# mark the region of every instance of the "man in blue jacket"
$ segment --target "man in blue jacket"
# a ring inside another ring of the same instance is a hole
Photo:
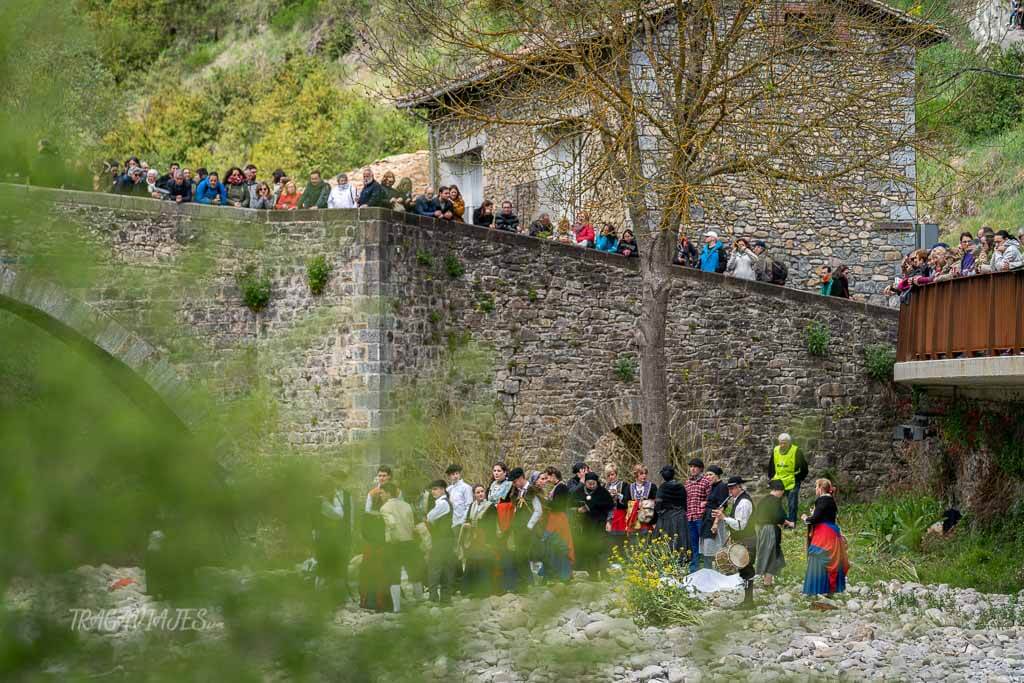
[[[726,258],[725,257],[724,244],[720,241],[717,232],[713,231],[704,232],[705,242],[699,257],[700,269],[706,272],[723,272]]]
[[[225,206],[227,205],[227,196],[226,187],[219,180],[218,172],[213,171],[207,177],[200,182],[195,192],[194,201],[198,203]]]

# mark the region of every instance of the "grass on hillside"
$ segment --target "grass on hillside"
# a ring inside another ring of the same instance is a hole
[[[1015,232],[1024,224],[1024,137],[1024,124],[983,142],[970,146],[956,163],[962,170],[958,178],[952,169],[933,161],[920,160],[918,167],[922,184],[930,197],[925,200],[922,213],[940,221],[942,235],[946,240],[955,242],[959,232],[966,231],[976,234],[979,228],[986,225]]]
[[[891,580],[929,584],[947,584],[954,587],[971,588],[990,593],[1013,593],[1024,589],[1024,561],[1019,552],[1022,541],[1020,530],[1022,525],[1006,523],[1001,529],[971,529],[969,517],[961,521],[951,538],[936,545],[926,544],[926,551],[882,548],[869,534],[867,520],[881,508],[893,506],[897,501],[844,505],[840,502],[839,525],[847,540],[851,567],[848,582],[862,584]],[[797,531],[784,531],[783,548],[787,564],[781,580],[786,583],[802,583],[806,567],[806,534],[798,521]]]

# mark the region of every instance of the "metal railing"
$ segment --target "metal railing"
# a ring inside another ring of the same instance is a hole
[[[900,311],[897,362],[947,359],[1010,354],[1014,355],[1024,353],[1024,269],[944,281],[916,288]]]

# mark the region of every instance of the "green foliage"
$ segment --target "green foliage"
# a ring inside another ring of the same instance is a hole
[[[977,67],[1013,74],[1024,74],[1024,51],[1018,45],[1004,51],[997,47],[988,48],[981,53],[958,49],[954,44],[947,43],[922,52],[918,68],[919,76],[925,87],[926,96],[919,98],[919,124],[924,129],[937,129],[947,137],[961,144],[971,144],[1008,130],[1024,121],[1024,94],[1019,86],[1019,80],[986,72],[967,71],[957,77],[951,78],[965,69]]]
[[[536,289],[531,287],[528,291],[527,296],[528,300],[532,303],[537,301],[539,297],[538,298],[538,293]]]
[[[432,325],[436,325],[440,323],[442,319],[442,315],[438,310],[433,310],[429,313],[428,318],[429,321]]]
[[[242,299],[245,306],[255,313],[265,308],[269,302],[271,294],[271,280],[266,274],[260,273],[254,265],[249,265],[240,273],[236,277],[236,281],[241,291]]]
[[[430,253],[424,250],[418,250],[416,256],[417,264],[422,267],[429,269],[433,267],[434,262],[433,257]]]
[[[495,305],[494,297],[489,293],[482,293],[478,295],[476,304],[477,310],[483,313],[488,314],[494,311]]]
[[[301,29],[311,27],[315,20],[320,4],[320,0],[282,0],[270,20],[270,27],[277,32],[287,32],[297,27]]]
[[[53,160],[41,159],[37,151],[37,141],[48,139],[56,155],[76,177],[71,183],[63,177],[59,181],[71,186],[91,187],[88,171],[100,138],[123,114],[119,109],[112,76],[102,65],[97,51],[95,37],[67,1],[20,0],[0,4],[0,115],[0,179],[7,173],[22,173],[54,168]],[[74,168],[83,159],[91,160],[80,169]]]
[[[332,268],[323,255],[320,255],[310,260],[307,264],[307,279],[311,293],[315,295],[320,295],[324,290],[330,275]]]
[[[809,323],[805,330],[805,340],[808,353],[813,356],[823,357],[827,355],[830,341],[830,332],[828,326],[818,321],[814,321]]]
[[[864,516],[862,536],[870,540],[878,549],[891,550],[895,548],[918,552],[928,526],[941,519],[942,507],[935,499],[924,497],[905,497],[879,502],[869,508]]]
[[[965,400],[959,400],[949,406],[946,412],[939,420],[940,433],[947,446],[958,452],[965,452],[980,448],[986,449],[993,457],[1000,470],[1007,475],[1024,479],[1024,419],[1020,418],[1022,407],[1020,403],[1012,402],[991,406]]]
[[[444,261],[445,270],[449,277],[453,279],[457,279],[463,276],[465,272],[465,268],[459,259],[453,254],[446,254]]]
[[[312,169],[321,169],[327,174],[349,170],[384,156],[414,150],[425,146],[425,128],[410,116],[341,86],[331,65],[317,58],[301,56],[279,63],[238,65],[226,70],[217,70],[201,81],[189,83],[179,79],[180,73],[172,69],[155,84],[148,104],[139,117],[127,119],[111,130],[105,141],[108,154],[122,159],[133,152],[162,168],[174,161],[190,166],[221,170],[251,161],[264,171],[283,167],[291,176],[306,177]]]
[[[337,60],[349,53],[355,44],[356,34],[352,24],[345,19],[335,18],[328,28],[322,42],[319,47],[319,52],[325,55],[332,60]]]
[[[218,43],[209,42],[195,45],[183,59],[184,66],[191,72],[195,72],[200,70],[212,63],[222,51],[222,45]]]
[[[897,611],[902,612],[919,607],[919,602],[916,595],[913,593],[901,593],[903,592],[893,595],[891,603],[893,609]]]
[[[893,379],[893,370],[896,360],[895,352],[892,347],[886,344],[879,344],[875,345],[871,345],[865,348],[865,365],[867,373],[872,379],[881,382],[891,382]]]
[[[613,370],[616,377],[621,381],[627,383],[632,382],[635,377],[637,368],[635,359],[631,356],[624,356],[617,359],[613,365]]]

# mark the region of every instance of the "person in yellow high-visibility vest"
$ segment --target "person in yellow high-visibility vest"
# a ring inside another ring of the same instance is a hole
[[[778,479],[784,483],[787,502],[787,516],[790,521],[796,523],[799,488],[808,474],[808,467],[802,451],[794,444],[788,433],[783,433],[778,436],[778,445],[774,448],[769,462],[768,473],[769,480]]]

